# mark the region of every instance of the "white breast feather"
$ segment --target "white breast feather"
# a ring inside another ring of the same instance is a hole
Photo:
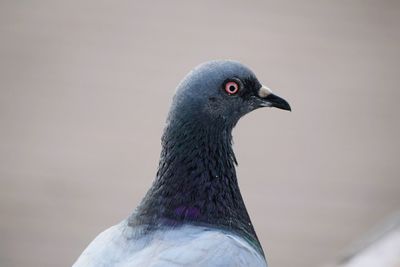
[[[233,234],[209,228],[196,226],[184,226],[173,230],[161,231],[157,231],[149,235],[145,235],[138,239],[133,237],[138,233],[126,225],[126,221],[112,227],[98,235],[85,250],[72,267],[189,267],[266,267],[267,265],[263,257],[243,239]]]

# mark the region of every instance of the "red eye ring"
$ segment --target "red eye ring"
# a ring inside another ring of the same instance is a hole
[[[238,83],[234,82],[235,81],[230,81],[225,84],[225,90],[229,95],[233,95],[237,93],[239,91],[239,87]]]

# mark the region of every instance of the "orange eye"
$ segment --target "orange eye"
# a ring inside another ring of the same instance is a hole
[[[228,82],[227,82],[225,86],[225,90],[229,95],[233,95],[237,93],[239,89],[239,85],[235,82],[232,81]]]

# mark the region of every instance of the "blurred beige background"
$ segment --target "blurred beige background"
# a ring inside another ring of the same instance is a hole
[[[399,118],[400,80],[400,1],[394,1],[205,1],[194,2],[182,1],[20,1],[2,0],[0,7],[0,266],[70,266],[91,240],[101,231],[128,216],[149,187],[155,174],[160,148],[160,137],[174,88],[187,72],[199,63],[212,59],[227,58],[239,60],[251,67],[257,74],[261,81],[289,100],[293,108],[292,113],[269,109],[258,110],[244,118],[234,131],[235,149],[239,162],[238,172],[243,195],[267,255],[271,267],[300,267],[319,266],[337,257],[346,246],[400,208],[400,122]]]

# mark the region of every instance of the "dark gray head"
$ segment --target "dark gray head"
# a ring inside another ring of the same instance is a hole
[[[190,117],[191,119],[202,118],[209,124],[215,121],[221,121],[222,118],[226,123],[234,125],[245,114],[261,107],[275,107],[286,110],[291,110],[289,104],[283,99],[273,94],[267,87],[262,85],[254,74],[250,69],[238,62],[225,60],[219,60],[217,61],[211,61],[200,65],[191,71],[178,86],[173,102],[169,119],[183,117]]]

